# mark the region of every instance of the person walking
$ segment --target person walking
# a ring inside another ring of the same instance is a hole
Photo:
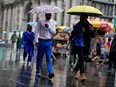
[[[51,60],[52,48],[52,38],[55,33],[56,35],[56,23],[55,21],[51,19],[52,15],[51,13],[46,13],[45,15],[45,19],[41,19],[38,21],[37,28],[35,31],[35,35],[36,45],[38,49],[37,57],[36,70],[36,76],[39,77],[41,76],[41,72],[42,60],[45,53],[46,55],[46,60],[48,72],[49,73],[48,76],[50,79],[54,77],[54,72]]]
[[[114,69],[116,69],[116,34],[115,34],[111,44],[109,55],[109,65],[108,69],[111,69],[112,67],[112,65],[114,65]]]
[[[101,53],[101,37],[97,37],[95,42],[96,46],[95,45],[96,49],[95,47],[96,55],[94,55],[93,59],[92,57],[92,61],[93,61],[97,60],[96,64],[99,64],[99,61]]]
[[[10,42],[11,40],[11,50],[17,48],[15,47],[16,45],[17,37],[16,32],[15,30],[11,37]]]
[[[32,33],[32,26],[28,25],[27,27],[27,31],[23,32],[22,41],[23,46],[24,50],[23,54],[23,58],[24,62],[27,56],[28,54],[28,58],[27,62],[28,64],[31,63],[32,59],[32,58],[34,55],[34,41],[35,35],[33,31]]]
[[[108,52],[110,52],[110,48],[111,44],[110,45],[111,39],[112,38],[108,38],[108,40],[106,44],[106,49],[107,47]]]
[[[71,43],[74,39],[75,42],[74,43],[73,41],[74,45],[72,49],[72,54],[73,52],[75,56],[75,53],[78,54],[79,59],[74,70],[73,75],[74,78],[78,78],[78,72],[80,69],[81,80],[82,82],[86,80],[85,71],[84,64],[84,60],[87,55],[88,58],[89,53],[90,52],[88,52],[90,48],[89,49],[90,45],[90,37],[94,37],[93,28],[91,24],[87,21],[88,15],[83,13],[83,14],[80,15],[80,20],[74,27],[73,31],[71,33],[70,39]]]
[[[22,40],[20,33],[17,39],[17,51],[21,49],[22,41]]]

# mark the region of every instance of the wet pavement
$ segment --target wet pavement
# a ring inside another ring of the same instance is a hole
[[[45,59],[44,57],[42,68],[42,74],[41,78],[37,78],[35,74],[36,70],[36,51],[31,65],[27,65],[26,61],[24,64],[22,54],[23,50],[19,51],[21,52],[17,51],[17,52],[7,47],[0,47],[0,87],[116,87],[116,75],[115,71],[111,71],[107,70],[107,65],[102,66],[100,65],[96,65],[92,63],[86,63],[86,72],[87,80],[85,83],[81,83],[80,80],[81,79],[77,80],[73,78],[72,79],[71,73],[72,75],[72,69],[69,68],[68,59],[69,61],[68,57],[57,56],[57,60],[54,63],[54,67],[55,77],[50,80],[48,77],[48,76]]]

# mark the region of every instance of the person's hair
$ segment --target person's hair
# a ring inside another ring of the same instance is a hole
[[[32,26],[28,24],[27,27],[27,31],[32,30]]]
[[[86,17],[84,18],[88,19],[88,14],[87,13],[83,13],[79,16],[82,17]]]
[[[53,15],[50,13],[46,13],[45,16],[48,15]]]
[[[111,41],[111,38],[108,38],[108,41]]]

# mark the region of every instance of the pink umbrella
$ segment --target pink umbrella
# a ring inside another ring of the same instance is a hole
[[[38,14],[43,13],[41,14],[50,13],[58,13],[63,11],[64,10],[56,6],[48,5],[43,5],[45,6],[40,6],[36,7],[29,11],[29,13],[36,14]]]

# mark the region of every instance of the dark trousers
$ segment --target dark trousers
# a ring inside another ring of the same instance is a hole
[[[115,52],[110,52],[109,55],[109,68],[112,68],[113,65],[116,70],[116,56]]]
[[[70,54],[69,61],[70,66],[73,62],[74,65],[76,62],[76,54],[73,53],[73,44],[70,44],[70,52],[69,56]]]
[[[78,60],[75,68],[74,71],[76,71],[80,70],[80,73],[85,73],[84,62],[84,52],[83,47],[75,46],[73,46],[72,53],[77,54],[78,54]]]

